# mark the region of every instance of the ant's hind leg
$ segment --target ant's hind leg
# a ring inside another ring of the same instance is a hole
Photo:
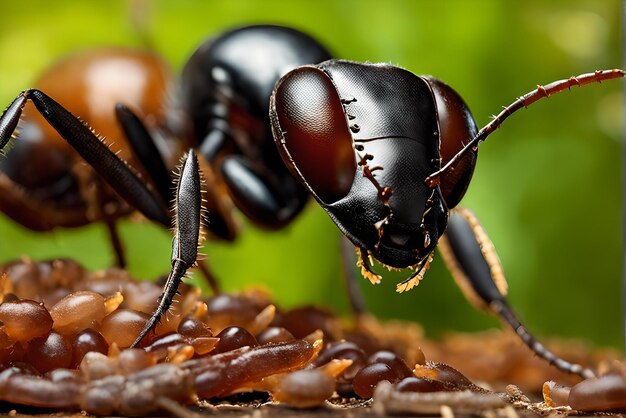
[[[492,244],[473,212],[465,208],[457,208],[451,212],[447,229],[445,235],[440,239],[439,246],[440,251],[446,263],[457,283],[469,301],[476,306],[498,316],[513,329],[523,342],[537,355],[564,372],[578,375],[584,378],[589,378],[595,376],[593,371],[580,365],[571,363],[557,356],[537,340],[516,317],[506,298],[507,286],[500,262]]]

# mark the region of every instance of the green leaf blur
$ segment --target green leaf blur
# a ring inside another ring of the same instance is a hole
[[[0,3],[0,103],[8,103],[23,89],[30,86],[37,75],[58,58],[70,52],[102,45],[144,46],[147,42],[178,70],[196,46],[206,38],[234,26],[265,22],[289,25],[307,31],[325,43],[337,57],[362,61],[391,62],[419,74],[432,74],[454,87],[466,100],[480,125],[518,96],[543,83],[602,68],[621,67],[620,18],[622,3],[616,0],[530,1],[331,1],[199,1],[31,1]],[[482,146],[476,173],[463,204],[474,209],[496,245],[508,277],[512,304],[531,330],[539,334],[583,338],[599,345],[622,343],[622,183],[621,162],[624,113],[621,82],[610,82],[554,97],[516,115]],[[304,303],[322,303],[346,314],[347,308],[339,264],[339,232],[324,213],[313,202],[290,228],[270,234],[245,223],[240,239],[234,246],[210,241],[204,245],[210,263],[227,290],[253,285],[269,288],[284,307]],[[468,306],[438,257],[419,288],[398,296],[393,286],[407,274],[386,274],[382,285],[375,287],[362,280],[368,307],[379,317],[408,318],[421,322],[431,335],[447,330],[475,330],[499,325],[496,321]],[[47,234],[31,233],[2,216],[0,223],[0,262],[26,255],[35,259],[72,256],[93,270],[108,267],[113,260],[104,229],[99,225]],[[150,279],[169,269],[169,233],[152,225],[125,220],[122,229],[132,274]]]

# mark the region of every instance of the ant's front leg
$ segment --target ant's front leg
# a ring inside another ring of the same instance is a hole
[[[162,315],[166,313],[172,303],[180,284],[188,269],[196,265],[197,250],[201,236],[202,220],[202,203],[201,178],[197,158],[192,148],[187,155],[180,173],[176,190],[174,212],[174,236],[172,244],[171,270],[168,276],[157,308],[131,347],[136,347],[142,340],[158,323]]]
[[[444,259],[454,278],[468,300],[477,307],[488,311],[497,315],[512,328],[525,344],[537,355],[564,372],[576,374],[586,379],[595,376],[593,371],[580,365],[571,363],[557,356],[537,340],[516,317],[507,300],[507,285],[499,259],[491,242],[473,212],[465,208],[457,208],[451,212],[446,232],[439,242],[439,248]]]

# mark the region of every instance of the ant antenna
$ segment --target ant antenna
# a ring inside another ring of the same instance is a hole
[[[614,69],[610,70],[599,70],[592,73],[588,73],[566,79],[553,82],[544,86],[538,84],[537,89],[531,91],[520,97],[512,103],[504,108],[493,120],[483,127],[473,139],[446,164],[439,170],[430,175],[426,178],[425,182],[428,187],[433,188],[439,184],[441,174],[447,171],[453,171],[456,165],[470,149],[476,151],[480,142],[484,141],[489,135],[501,126],[502,122],[514,113],[522,108],[526,108],[537,101],[575,86],[582,86],[594,83],[600,83],[606,80],[620,78],[626,76],[626,71],[619,69]]]

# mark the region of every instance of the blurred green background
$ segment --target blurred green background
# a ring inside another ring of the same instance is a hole
[[[446,81],[464,97],[480,126],[516,97],[543,83],[598,69],[622,66],[622,46],[619,38],[623,2],[586,0],[505,2],[498,0],[468,1],[257,1],[32,1],[0,3],[0,103],[8,103],[51,63],[68,52],[103,45],[142,46],[142,36],[178,70],[203,39],[233,26],[264,22],[291,25],[315,35],[340,58],[396,63],[418,74],[431,74]],[[509,281],[511,302],[527,326],[539,335],[583,338],[597,345],[622,345],[622,186],[621,163],[624,117],[622,82],[616,81],[556,96],[514,116],[482,146],[475,176],[463,204],[474,209],[496,245]],[[247,285],[261,285],[271,290],[283,306],[305,303],[322,303],[346,314],[348,306],[340,276],[338,231],[322,210],[312,202],[295,224],[282,231],[268,234],[247,224],[236,246],[210,242],[204,246],[211,264],[226,289],[238,289]],[[379,317],[415,319],[433,336],[445,330],[475,330],[499,325],[497,321],[468,306],[438,257],[420,287],[402,295],[395,294],[395,283],[408,274],[386,274],[382,285],[375,287],[361,280],[368,307]],[[107,267],[113,260],[104,229],[100,225],[36,235],[1,217],[0,222],[0,262],[27,255],[35,259],[66,256],[77,258],[92,270]],[[143,278],[153,278],[169,269],[169,233],[151,225],[124,221],[122,230],[132,273]]]

